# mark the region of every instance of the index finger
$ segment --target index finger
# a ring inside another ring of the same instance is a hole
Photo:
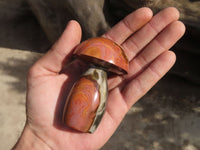
[[[145,7],[143,8],[137,9],[137,10],[127,16],[121,21],[118,23],[103,35],[102,36],[111,40],[120,45],[130,36],[138,30],[144,25],[152,19],[153,14],[151,10],[151,9]]]

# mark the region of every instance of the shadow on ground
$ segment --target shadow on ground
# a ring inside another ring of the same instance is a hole
[[[9,90],[15,91],[19,93],[25,93],[26,91],[26,84],[27,73],[31,65],[39,59],[42,55],[38,53],[25,52],[23,53],[16,50],[11,50],[11,52],[7,53],[1,53],[6,57],[5,61],[0,60],[0,69],[3,75],[13,78],[13,80],[6,80],[4,84],[7,84],[10,88]],[[14,55],[13,54],[9,54],[13,51]]]

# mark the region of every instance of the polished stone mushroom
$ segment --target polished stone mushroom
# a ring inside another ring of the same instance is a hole
[[[127,74],[128,70],[128,60],[121,47],[112,41],[108,39],[104,38],[92,38],[81,43],[75,50],[74,55],[90,64],[89,68],[74,85],[70,92],[66,102],[63,114],[63,118],[64,124],[71,128],[75,129],[82,132],[88,132],[93,133],[98,126],[101,120],[104,113],[108,93],[107,82],[107,72],[111,72],[115,74],[120,75]]]

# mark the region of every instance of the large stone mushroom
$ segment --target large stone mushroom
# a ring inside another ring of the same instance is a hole
[[[128,60],[121,47],[112,41],[108,39],[102,38],[92,38],[81,43],[75,50],[74,55],[79,58],[89,63],[90,65],[89,69],[82,75],[80,79],[76,82],[71,90],[66,102],[63,114],[63,118],[64,124],[71,128],[75,129],[82,132],[88,132],[93,133],[99,124],[104,113],[108,93],[107,82],[107,72],[111,72],[120,75],[126,74],[128,71]]]

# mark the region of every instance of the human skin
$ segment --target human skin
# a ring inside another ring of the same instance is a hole
[[[62,114],[63,108],[68,92],[74,83],[86,69],[87,65],[83,62],[79,60],[71,61],[72,51],[80,42],[81,38],[81,26],[75,21],[70,21],[62,35],[49,51],[30,68],[27,79],[26,122],[24,129],[21,136],[12,150],[38,149],[36,150],[64,150],[68,149],[73,150],[93,150],[101,148],[108,140],[112,135],[132,105],[136,102],[163,77],[176,61],[175,53],[169,50],[183,35],[185,31],[185,27],[183,23],[179,21],[179,12],[174,8],[167,8],[153,16],[152,11],[148,8],[140,8],[126,17],[102,36],[112,40],[121,46],[124,50],[129,60],[129,72],[127,75],[114,77],[108,79],[108,86],[109,92],[106,110],[102,120],[96,131],[92,134],[88,133],[82,133],[69,128],[62,124]]]

